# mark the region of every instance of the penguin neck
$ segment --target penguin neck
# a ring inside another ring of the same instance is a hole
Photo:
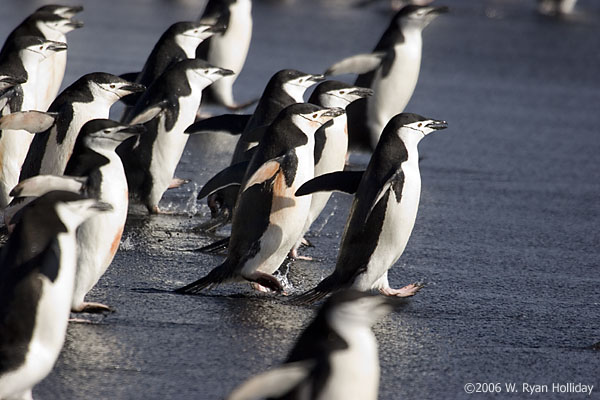
[[[394,46],[396,51],[407,50],[420,56],[422,48],[422,30],[420,27],[407,26],[403,30],[404,41],[398,43]]]

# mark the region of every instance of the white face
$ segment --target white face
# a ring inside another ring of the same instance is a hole
[[[342,303],[333,310],[328,317],[331,324],[336,326],[357,325],[366,327],[370,327],[381,318],[389,313],[392,309],[390,305],[386,303],[382,297],[378,296],[364,297],[354,301]]]
[[[325,109],[306,114],[299,114],[296,116],[294,116],[294,123],[302,130],[307,133],[313,133],[320,127],[327,122],[333,118],[333,115],[327,115],[331,110]]]
[[[82,200],[67,202],[60,202],[55,205],[55,209],[60,219],[63,223],[70,231],[74,231],[79,225],[87,219],[101,212],[100,210],[94,207],[98,202],[93,199],[86,199]]]
[[[23,57],[27,59],[37,59],[42,60],[55,53],[57,51],[49,49],[54,46],[55,43],[51,42],[42,43],[30,46],[24,49]]]
[[[129,83],[117,82],[105,83],[101,83],[93,82],[90,86],[91,90],[95,97],[97,96],[115,101],[123,97],[132,93],[129,89],[125,88],[130,85]]]
[[[307,76],[302,76],[284,83],[283,87],[284,91],[290,95],[296,102],[303,102],[303,96],[307,88],[308,88],[316,83],[311,75],[305,75]]]
[[[204,68],[194,69],[187,72],[188,79],[193,86],[197,86],[200,88],[204,88],[208,86],[214,82],[220,79],[224,76],[221,72],[222,70],[216,67],[206,67]]]
[[[346,106],[354,101],[364,97],[353,93],[355,91],[351,88],[344,88],[342,89],[332,90],[325,93],[331,98],[331,104],[324,104],[324,106],[331,107],[336,107],[345,108]]]
[[[88,146],[93,147],[100,146],[101,148],[109,150],[113,150],[126,139],[133,136],[135,136],[130,133],[124,132],[121,131],[127,127],[123,126],[117,126],[113,127],[107,128],[93,133],[88,136]]]
[[[432,7],[425,7],[417,10],[411,14],[402,19],[400,23],[403,28],[412,28],[421,29],[425,28],[428,24],[436,18],[439,14],[435,12],[431,12]]]
[[[74,25],[67,18],[62,20],[52,21],[39,21],[36,25],[45,37],[52,37],[58,34],[63,35],[75,29]]]
[[[189,58],[194,58],[196,49],[199,44],[206,39],[213,35],[213,32],[208,32],[209,26],[200,26],[193,29],[188,30],[180,34],[175,37],[175,41],[179,47],[183,49],[188,57]]]

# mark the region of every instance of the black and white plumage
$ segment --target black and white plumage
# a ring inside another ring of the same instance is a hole
[[[224,31],[215,35],[201,43],[196,50],[196,57],[206,60],[212,64],[232,70],[234,74],[217,81],[207,88],[203,97],[203,103],[214,103],[231,108],[238,108],[233,96],[232,87],[244,65],[251,41],[253,24],[252,13],[252,0],[209,0],[199,21],[221,25],[225,27]]]
[[[409,101],[416,86],[420,71],[422,47],[422,30],[441,13],[448,12],[446,7],[407,5],[394,15],[388,27],[371,53],[354,56],[343,60],[330,67],[326,74],[359,73],[355,86],[371,88],[374,92],[372,97],[353,103],[348,109],[350,148],[359,148],[374,149],[383,129],[391,118],[404,110]]]
[[[195,54],[197,46],[216,33],[223,31],[223,26],[212,23],[181,21],[173,24],[163,33],[153,48],[144,65],[142,70],[138,73],[126,74],[126,78],[148,87],[165,72],[168,68],[182,60],[196,58]],[[142,95],[138,94],[127,97],[126,101],[130,106],[124,111],[121,121],[129,124],[134,116],[133,108]]]
[[[290,105],[303,102],[303,96],[307,88],[324,79],[323,75],[314,75],[290,69],[285,69],[277,72],[271,77],[264,90],[253,114],[227,114],[199,121],[190,126],[187,130],[188,133],[196,133],[206,131],[224,131],[234,134],[241,134],[234,151],[232,158],[231,165],[250,160],[248,150],[256,146],[261,139],[265,128],[270,125],[280,112],[286,107]],[[208,202],[213,218],[224,214],[225,220],[229,221],[237,196],[236,188],[221,191],[208,198]]]
[[[278,269],[293,246],[298,240],[305,222],[310,205],[310,197],[297,198],[293,195],[298,187],[314,176],[314,133],[322,124],[344,111],[324,109],[315,105],[305,103],[292,105],[284,109],[269,127],[245,170],[246,174],[241,183],[240,195],[233,213],[232,229],[227,258],[223,264],[215,268],[206,276],[178,290],[179,293],[195,294],[206,288],[227,282],[248,280],[275,291],[282,291],[282,286],[272,274]],[[215,190],[228,185],[240,183],[225,180],[215,185]]]
[[[110,211],[87,220],[77,229],[78,254],[77,259],[78,266],[71,308],[73,312],[93,312],[111,310],[108,306],[99,303],[85,302],[84,297],[96,284],[109,267],[118,249],[125,225],[128,209],[128,186],[122,162],[115,149],[126,139],[135,138],[146,130],[142,125],[130,126],[107,119],[96,119],[86,123],[79,134],[71,157],[65,169],[65,174],[72,177],[86,178],[85,189],[88,196],[111,205]]]
[[[5,246],[0,251],[0,399],[30,399],[32,387],[45,378],[51,370],[63,345],[68,321],[76,266],[76,246],[75,229],[86,219],[110,207],[103,203],[69,192],[53,191],[30,203],[23,211],[20,220]]]
[[[313,302],[334,291],[350,287],[363,291],[375,289],[384,294],[403,297],[412,295],[419,289],[419,285],[409,285],[401,289],[391,289],[388,280],[388,271],[403,253],[412,231],[416,217],[420,198],[421,182],[419,167],[419,156],[417,146],[421,139],[433,131],[446,128],[447,124],[443,121],[434,120],[414,114],[403,113],[394,117],[387,125],[365,172],[338,172],[317,177],[300,188],[296,195],[301,196],[321,190],[339,190],[356,194],[346,223],[334,272],[319,283],[317,287],[297,297],[296,302]]]
[[[39,79],[39,70],[45,60],[54,54],[66,50],[66,44],[47,40],[34,36],[17,36],[5,44],[4,51],[0,57],[0,70],[6,70],[16,76],[21,76],[26,80],[17,87],[11,94],[2,110],[2,115],[28,110],[34,110],[38,108],[37,103],[39,92],[44,91],[49,82]],[[18,182],[20,171],[33,137],[27,131],[6,129],[0,133],[0,208],[6,207],[10,201],[9,192]]]
[[[72,19],[75,14],[82,11],[82,7],[72,7],[56,5],[47,5],[39,8],[29,16],[11,32],[6,41],[8,43],[18,37],[32,36],[63,43],[67,43],[66,34],[83,26],[82,22]],[[32,109],[46,111],[58,93],[65,73],[67,58],[67,51],[53,53],[43,61],[37,73],[37,82],[43,82],[36,91],[36,103]],[[1,53],[6,52],[5,47]]]
[[[336,116],[332,121],[318,129],[315,134],[315,176],[343,170],[345,165],[348,146],[348,130],[346,113]],[[316,86],[310,97],[308,102],[327,108],[340,108],[344,109],[353,102],[371,95],[373,90],[354,86],[338,81],[328,80]],[[319,192],[312,195],[311,204],[308,217],[304,227],[302,237],[321,213],[331,196],[330,192]],[[297,249],[301,243],[299,241],[292,251],[292,257],[297,258]]]
[[[139,115],[145,115],[149,109],[159,109],[158,114],[145,123],[148,133],[142,136],[138,144],[135,139],[124,142],[118,151],[123,161],[131,194],[142,202],[151,214],[160,212],[158,205],[160,200],[172,181],[174,173],[189,137],[184,131],[195,120],[196,112],[200,106],[203,89],[219,79],[233,72],[213,66],[203,60],[195,59],[187,59],[178,62],[166,70],[147,90],[132,111],[133,121]]]
[[[396,303],[385,297],[352,290],[337,292],[324,303],[317,315],[301,334],[283,364],[268,371],[251,378],[239,386],[228,396],[226,400],[251,400],[264,398],[294,400],[308,399],[317,400],[375,400],[378,396],[380,371],[377,342],[371,327],[380,319],[392,310]]]
[[[32,142],[23,165],[19,179],[23,180],[39,174],[62,175],[67,164],[78,134],[84,124],[88,121],[94,119],[108,118],[111,106],[122,97],[134,93],[143,91],[144,87],[108,73],[97,72],[84,75],[64,90],[59,95],[52,103],[48,111],[58,114],[56,121],[49,129],[44,132],[36,134]]]

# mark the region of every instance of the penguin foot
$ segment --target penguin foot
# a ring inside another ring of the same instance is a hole
[[[68,322],[71,323],[88,324],[92,324],[94,323],[90,320],[81,318],[69,318]]]
[[[114,311],[108,306],[101,303],[89,302],[84,302],[77,307],[70,310],[75,313],[93,313],[110,312]]]
[[[190,182],[190,180],[189,179],[185,179],[179,178],[174,177],[171,181],[170,186],[169,184],[168,189],[172,189],[181,187],[181,186]]]
[[[158,205],[153,205],[155,206],[151,206],[147,207],[149,214],[154,215],[172,215],[176,213],[175,211],[169,211],[161,210]]]
[[[416,283],[414,284],[410,284],[398,289],[387,288],[383,288],[379,289],[380,293],[387,296],[406,297],[414,296],[424,285]]]
[[[304,237],[301,240],[301,245],[305,246],[306,247],[314,247],[314,246],[309,240]]]
[[[309,256],[303,256],[299,255],[298,250],[295,246],[289,253],[288,256],[294,260],[300,260],[309,261],[313,261],[313,258]]]
[[[256,271],[249,275],[244,275],[244,278],[258,285],[267,290],[279,293],[284,293],[284,289],[278,279],[272,275],[262,272]],[[255,289],[260,290],[256,286]]]

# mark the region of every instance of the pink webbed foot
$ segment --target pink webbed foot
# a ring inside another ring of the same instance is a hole
[[[379,289],[380,293],[387,296],[406,297],[410,297],[415,295],[424,285],[416,283],[410,284],[399,289],[385,288]]]

